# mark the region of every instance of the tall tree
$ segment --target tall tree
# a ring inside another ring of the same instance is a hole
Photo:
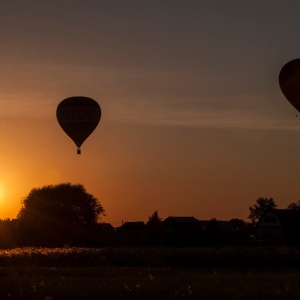
[[[146,224],[147,225],[152,226],[150,225],[154,225],[162,221],[163,220],[159,217],[157,209],[151,216],[150,215]]]
[[[56,243],[64,243],[69,240],[73,236],[82,232],[83,236],[83,228],[94,226],[105,213],[105,211],[97,199],[91,194],[87,193],[84,187],[79,184],[74,185],[69,183],[64,183],[56,185],[50,185],[39,188],[35,188],[23,199],[21,208],[18,215],[18,218],[23,227],[23,235],[31,231],[31,236],[27,236],[28,239],[39,240],[39,244],[45,241]]]
[[[293,202],[288,205],[287,208],[287,209],[291,210],[300,211],[300,201],[298,200],[297,202]]]
[[[161,244],[163,235],[162,226],[162,220],[159,216],[157,209],[151,216],[150,215],[146,224],[147,226],[147,240],[148,244],[152,245],[156,245]]]
[[[251,220],[252,224],[256,224],[260,218],[267,210],[276,208],[277,206],[277,205],[273,199],[274,198],[266,198],[260,197],[256,200],[256,204],[252,205],[254,206],[249,207],[250,212],[248,218]]]

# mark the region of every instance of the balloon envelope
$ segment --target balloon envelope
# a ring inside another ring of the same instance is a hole
[[[292,105],[300,112],[300,59],[296,59],[289,62],[283,66],[280,72],[279,77],[279,84],[282,91],[285,96]]]
[[[87,97],[78,96],[67,98],[60,102],[57,108],[56,112],[57,120],[61,127],[65,132],[74,142],[78,148],[77,154],[80,154],[80,148],[83,143],[95,129],[100,121],[101,115],[101,109],[98,103],[94,100]]]

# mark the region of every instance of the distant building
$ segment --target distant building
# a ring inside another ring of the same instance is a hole
[[[170,216],[162,221],[162,228],[164,236],[164,240],[166,244],[173,245],[195,245],[199,243],[201,231],[201,224],[199,220],[192,216]]]
[[[114,227],[109,223],[98,223],[97,225],[99,229],[100,229],[104,232],[108,232],[109,233],[114,231]]]
[[[192,216],[170,216],[161,222],[166,225],[170,225],[170,227],[176,226],[175,227],[179,226],[182,227],[188,226],[186,227],[194,226],[194,223],[195,224],[199,224],[199,220]],[[192,223],[193,225],[191,225]]]
[[[138,221],[136,222],[126,222],[116,229],[117,238],[118,238],[120,243],[130,245],[142,245],[146,243],[146,224],[142,221]]]
[[[299,242],[300,238],[300,212],[296,210],[282,209],[271,209],[264,213],[258,222],[257,227],[257,233],[258,239],[265,240],[275,240],[279,241],[280,240],[290,242]]]
[[[199,220],[192,216],[181,216],[177,217],[171,216],[162,221],[164,233],[164,239],[167,244],[182,245],[190,246],[195,245],[217,244],[221,244],[226,242],[230,240],[232,236],[234,230],[229,221],[221,221],[213,219],[211,220]]]

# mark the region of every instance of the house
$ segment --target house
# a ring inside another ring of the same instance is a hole
[[[185,217],[181,216],[177,216],[177,217],[173,216],[169,216],[169,217],[162,221],[163,229],[165,233],[172,234],[189,234],[197,232],[201,229],[201,225],[199,221],[199,220],[192,216]]]
[[[170,216],[162,221],[162,227],[164,238],[165,244],[182,245],[193,245],[198,244],[200,236],[201,224],[199,220],[192,216]]]
[[[99,229],[103,231],[103,232],[110,233],[114,231],[114,227],[109,223],[105,223],[103,222],[104,223],[99,223],[97,224]]]
[[[132,245],[140,245],[145,244],[146,240],[146,224],[142,221],[138,221],[136,222],[126,222],[116,229],[117,238],[121,244]]]
[[[165,223],[174,223],[172,224],[179,223],[195,223],[199,222],[199,220],[192,216],[170,216],[164,220],[162,221]]]
[[[296,210],[284,209],[272,209],[265,212],[259,220],[257,224],[257,233],[258,239],[265,240],[282,240],[291,241],[296,242],[294,241],[299,241],[300,233],[300,212]]]
[[[142,231],[144,230],[146,225],[145,224],[143,221],[136,221],[134,222],[126,222],[121,225],[118,229],[118,230],[125,231],[135,231],[137,232]]]
[[[201,225],[201,234],[202,244],[210,245],[223,244],[227,244],[227,243],[232,241],[234,237],[234,229],[230,223],[229,221],[225,221],[213,219],[209,220],[201,220],[199,221]]]
[[[194,245],[222,244],[230,242],[232,239],[234,230],[229,221],[220,221],[215,219],[209,220],[199,220],[192,216],[184,217],[177,217],[171,216],[166,219],[162,221],[162,228],[164,232],[164,240],[169,244],[181,245],[185,245],[189,246]]]
[[[110,223],[100,222],[102,223],[97,223],[97,225],[95,229],[96,235],[94,238],[94,239],[98,246],[105,245],[113,245],[115,242],[115,229]]]

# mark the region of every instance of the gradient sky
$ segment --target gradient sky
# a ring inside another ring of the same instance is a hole
[[[162,219],[171,215],[194,216],[200,219],[214,218],[225,220],[236,218],[246,219],[249,213],[249,206],[253,205],[258,197],[273,197],[279,207],[284,208],[290,203],[300,199],[300,119],[295,117],[297,113],[281,93],[278,83],[278,75],[282,66],[289,61],[300,57],[300,1],[254,0],[235,1],[169,0],[90,0],[86,1],[66,0],[41,0],[21,1],[3,0],[0,4],[0,130],[1,134],[0,177],[0,218],[16,218],[22,199],[35,187],[66,182],[83,184],[87,190],[99,199],[108,214],[103,220],[117,226],[123,221],[145,221],[157,209]],[[71,96],[86,96],[96,99],[102,108],[102,119],[97,129],[82,146],[82,156],[76,155],[76,147],[59,126],[56,120],[56,108],[60,101]]]

